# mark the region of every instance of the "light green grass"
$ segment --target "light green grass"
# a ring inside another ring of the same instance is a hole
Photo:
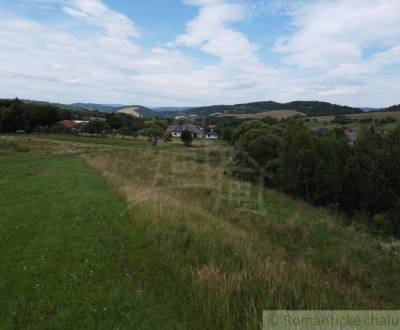
[[[97,329],[139,329],[174,328],[185,324],[176,311],[169,307],[168,294],[170,287],[166,286],[164,299],[160,299],[156,290],[148,292],[144,288],[142,282],[144,275],[148,275],[143,270],[143,257],[151,259],[151,255],[146,255],[144,242],[136,231],[125,201],[111,192],[107,187],[104,179],[77,156],[23,155],[15,154],[0,158],[0,293],[0,325],[1,329],[39,328],[58,329],[62,328]]]

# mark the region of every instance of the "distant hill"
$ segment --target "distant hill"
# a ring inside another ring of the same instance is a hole
[[[117,110],[118,113],[122,113],[131,115],[137,117],[144,117],[148,118],[153,117],[160,117],[161,115],[160,113],[154,110],[141,106],[128,106],[121,109]]]
[[[387,111],[385,112],[389,111],[391,112],[394,111],[400,111],[400,103],[399,105],[395,105],[384,109],[381,110],[383,111]]]
[[[102,104],[84,103],[76,103],[71,105],[71,106],[75,107],[79,107],[83,109],[93,110],[110,113],[123,113],[132,115],[136,117],[144,117],[148,118],[153,117],[160,117],[163,115],[156,111],[143,106],[137,105],[106,105]]]
[[[362,113],[362,109],[338,105],[325,102],[311,101],[296,101],[288,103],[279,103],[271,101],[267,101],[265,102],[259,102],[243,104],[229,105],[219,105],[203,107],[190,108],[182,112],[182,114],[189,115],[196,115],[205,116],[221,114],[253,113],[258,113],[271,111],[288,110],[300,112],[308,116],[334,115],[339,114],[349,114]]]
[[[360,109],[363,110],[361,111],[367,112],[378,111],[383,109],[380,108],[374,108],[368,107],[364,107]]]
[[[289,110],[278,110],[276,111],[269,111],[254,113],[244,113],[226,114],[218,115],[223,118],[230,117],[230,118],[247,119],[260,119],[266,117],[268,117],[278,119],[283,119],[298,116],[302,117],[306,115],[303,113],[297,111]]]
[[[89,110],[95,110],[103,112],[117,112],[119,109],[127,107],[129,106],[125,105],[114,105],[104,104],[86,103],[75,103],[70,105],[73,107],[76,107]]]

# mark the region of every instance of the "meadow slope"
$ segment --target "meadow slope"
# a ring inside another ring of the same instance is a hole
[[[130,147],[61,141],[56,142],[24,138],[20,144],[31,151],[23,155],[12,151],[0,162],[3,215],[0,223],[1,237],[15,238],[1,241],[3,250],[13,251],[2,256],[2,289],[9,287],[3,305],[17,307],[2,310],[1,319],[6,324],[23,325],[29,323],[40,326],[46,321],[58,326],[68,324],[76,317],[101,327],[135,325],[139,328],[221,329],[260,329],[262,309],[396,309],[400,307],[399,251],[381,239],[370,235],[362,228],[344,225],[342,219],[333,216],[327,212],[258,185],[236,180],[226,175],[226,166],[231,162],[230,147],[210,143],[198,144],[192,148],[134,145]],[[32,279],[23,273],[25,265],[33,275],[41,265],[41,255],[45,255],[44,270]],[[21,209],[16,207],[14,201],[26,195],[28,205]],[[37,300],[42,302],[29,314],[20,313]],[[35,202],[33,198],[39,192],[50,192],[42,201]],[[107,309],[107,313],[89,311],[89,307]],[[87,282],[92,268],[98,276]],[[86,259],[90,260],[92,266],[86,267]],[[57,299],[50,298],[55,289]],[[108,189],[100,175],[106,179]],[[24,179],[32,180],[29,186]],[[37,296],[37,290],[45,292]]]

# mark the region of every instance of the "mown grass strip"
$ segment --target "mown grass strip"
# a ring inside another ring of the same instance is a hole
[[[178,314],[171,309],[168,300],[160,300],[156,290],[148,291],[142,287],[143,267],[137,266],[148,257],[143,241],[135,229],[124,200],[111,192],[107,187],[104,179],[95,171],[91,169],[78,156],[34,155],[15,155],[0,158],[0,293],[0,327],[4,329],[21,328],[66,328],[95,329],[130,328],[141,329],[176,328],[185,325]],[[164,297],[168,299],[168,286],[164,291]]]

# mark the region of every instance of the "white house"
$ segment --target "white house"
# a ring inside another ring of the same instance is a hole
[[[214,140],[218,139],[218,135],[217,134],[213,132],[208,132],[210,133],[206,133],[204,136],[205,139]]]
[[[168,130],[171,134],[172,137],[179,138],[181,137],[181,133],[185,130],[187,130],[191,132],[194,138],[203,138],[203,132],[202,128],[200,128],[194,125],[173,125],[169,127]]]

